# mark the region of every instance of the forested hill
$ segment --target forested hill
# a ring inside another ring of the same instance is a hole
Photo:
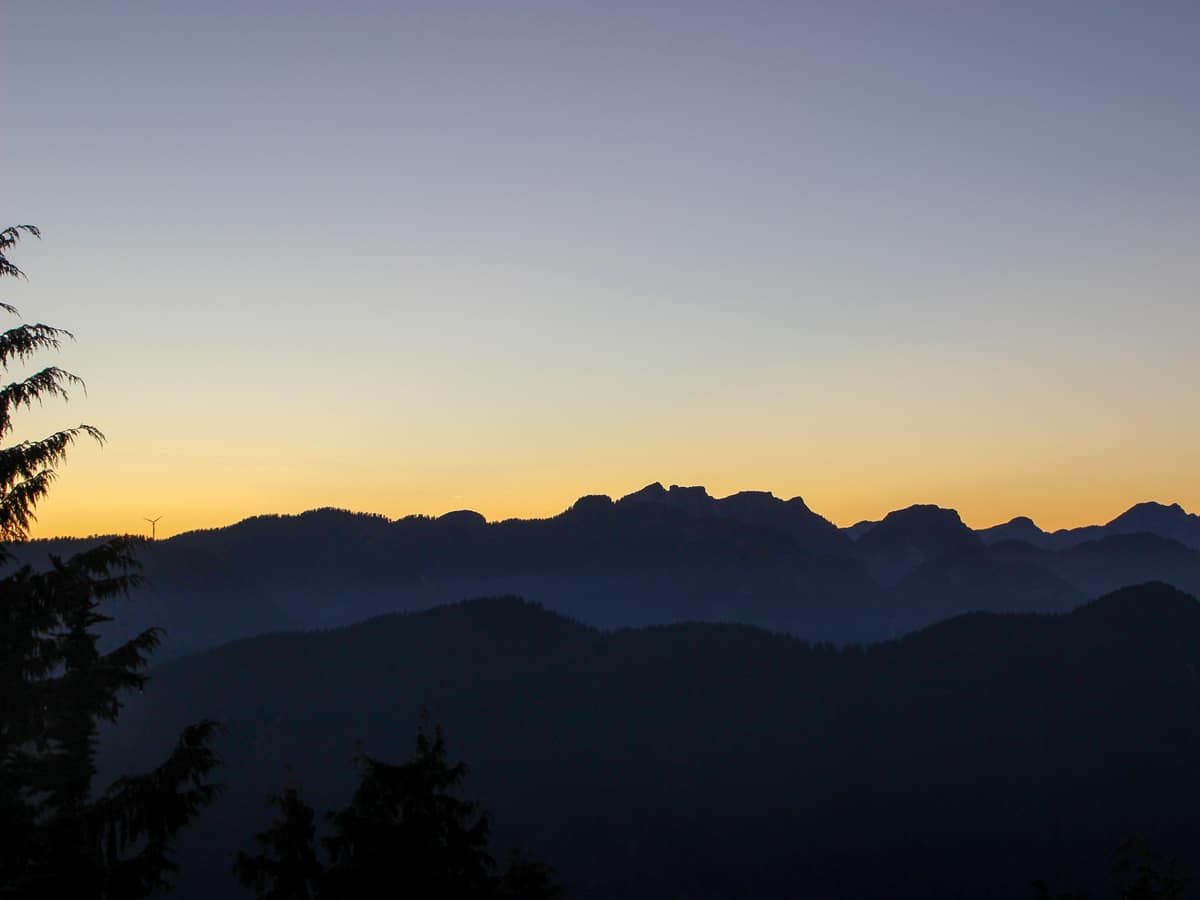
[[[133,698],[105,748],[108,771],[139,770],[191,717],[210,715],[225,722],[228,794],[185,836],[179,897],[236,896],[226,861],[269,817],[262,795],[287,783],[299,783],[319,809],[342,802],[354,777],[349,763],[356,743],[376,756],[406,757],[419,709],[427,707],[448,731],[452,755],[470,762],[469,791],[496,814],[498,846],[517,839],[558,868],[573,897],[1028,897],[1031,879],[1059,877],[1079,887],[1108,868],[1115,845],[1137,833],[1200,864],[1200,773],[1194,763],[1200,744],[1200,604],[1162,583],[1112,593],[1064,615],[968,614],[885,644],[839,649],[736,625],[681,625],[604,633],[513,598],[474,601],[323,632],[273,635],[231,644],[161,666],[144,695]]]

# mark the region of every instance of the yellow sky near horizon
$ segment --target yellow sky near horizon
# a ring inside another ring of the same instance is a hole
[[[840,526],[882,517],[888,511],[921,502],[957,509],[966,523],[979,529],[1028,514],[1045,530],[1104,523],[1139,501],[1179,502],[1190,511],[1200,510],[1200,491],[1177,490],[1165,466],[1132,478],[1107,470],[1105,459],[1062,461],[1063,469],[1032,475],[1014,462],[954,473],[931,464],[898,472],[825,470],[820,477],[797,478],[785,460],[756,460],[739,474],[713,477],[701,460],[683,460],[673,467],[651,460],[597,461],[577,468],[548,460],[500,463],[487,471],[473,465],[411,466],[409,477],[387,480],[390,466],[363,462],[345,466],[314,458],[275,464],[265,457],[249,463],[232,460],[123,457],[110,446],[102,450],[79,446],[39,511],[32,537],[144,532],[150,528],[143,518],[162,516],[157,533],[162,538],[194,529],[221,527],[257,514],[292,514],[327,506],[398,517],[413,514],[438,515],[456,509],[472,508],[491,520],[546,517],[559,513],[584,494],[607,494],[616,498],[652,482],[704,485],[717,498],[742,490],[768,490],[782,498],[801,495],[810,508]],[[662,469],[672,469],[675,477],[662,477]],[[180,478],[191,468],[194,478]]]
[[[1135,307],[1092,307],[1087,320],[1042,321],[1032,332],[1013,319],[1009,338],[994,341],[994,330],[939,327],[938,320],[894,321],[887,337],[856,338],[849,323],[827,323],[821,333],[772,344],[771,326],[725,310],[722,340],[689,348],[687,335],[658,340],[655,334],[577,344],[563,331],[559,347],[547,338],[523,354],[484,343],[461,343],[468,326],[402,346],[355,346],[355,317],[331,317],[319,333],[263,339],[268,322],[200,314],[160,337],[129,335],[130,320],[105,321],[80,303],[76,279],[44,242],[22,255],[46,273],[7,292],[43,320],[71,325],[79,340],[35,362],[61,365],[86,377],[89,392],[17,413],[15,439],[37,437],[82,420],[101,426],[109,440],[103,449],[81,442],[39,512],[35,536],[140,531],[146,518],[161,515],[160,534],[227,525],[248,516],[332,506],[396,517],[472,507],[490,519],[555,515],[584,493],[623,495],[652,482],[705,485],[715,497],[749,489],[803,497],[811,508],[841,527],[919,502],[956,508],[971,527],[987,527],[1026,514],[1047,530],[1106,522],[1138,501],[1155,500],[1200,510],[1200,472],[1194,464],[1200,420],[1180,412],[1193,406],[1194,306],[1148,319]],[[1085,285],[1093,298],[1124,296],[1128,285],[1099,271]],[[173,288],[181,306],[203,311],[207,285],[202,280]],[[1157,276],[1178,291],[1184,270],[1177,260]],[[163,262],[164,290],[175,267]],[[132,278],[138,261],[122,262]]]

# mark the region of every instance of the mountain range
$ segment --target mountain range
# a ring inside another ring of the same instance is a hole
[[[585,496],[554,518],[489,522],[472,510],[397,519],[324,508],[294,516],[258,516],[224,528],[190,532],[140,546],[147,584],[134,598],[115,602],[114,638],[157,624],[167,629],[166,657],[265,632],[344,625],[387,612],[415,610],[483,595],[519,595],[595,627],[616,628],[698,621],[747,623],[812,639],[838,642],[884,640],[965,611],[1061,612],[1102,593],[1149,580],[1163,580],[1187,591],[1200,591],[1200,518],[1174,506],[1142,503],[1105,525],[1046,534],[1026,519],[973,532],[954,510],[920,504],[890,513],[880,521],[840,530],[797,497],[786,501],[755,490],[715,499],[702,488],[653,484],[616,500],[601,495]],[[39,565],[50,552],[64,554],[87,544],[84,539],[57,539],[21,545],[17,554]]]
[[[1116,845],[1135,834],[1198,865],[1200,776],[1193,763],[1200,732],[1200,551],[1182,541],[1193,517],[1146,503],[1105,525],[1048,541],[968,528],[954,510],[916,504],[851,533],[833,526],[802,502],[750,491],[717,500],[702,489],[653,485],[624,497],[586,496],[551,519],[490,522],[472,511],[397,520],[324,508],[295,516],[265,516],[139,545],[148,586],[113,604],[109,640],[158,624],[169,630],[147,690],[130,697],[118,725],[101,736],[105,777],[150,766],[185,723],[204,716],[222,721],[225,795],[179,842],[180,899],[239,895],[228,874],[231,855],[267,824],[266,793],[297,785],[318,810],[335,808],[353,787],[355,749],[398,761],[407,755],[422,708],[446,728],[452,754],[470,762],[469,792],[494,814],[496,846],[519,844],[556,867],[571,897],[1025,897],[1034,878],[1096,895]],[[84,541],[59,539],[16,548],[30,562],[82,548]]]
[[[1166,505],[1155,502],[1138,503],[1105,525],[1094,525],[1048,532],[1043,531],[1029,517],[1017,517],[1004,524],[980,530],[978,534],[988,544],[1015,539],[1044,549],[1061,550],[1089,541],[1113,536],[1144,533],[1151,534],[1174,541],[1196,550],[1200,550],[1200,515],[1187,513],[1178,503]]]

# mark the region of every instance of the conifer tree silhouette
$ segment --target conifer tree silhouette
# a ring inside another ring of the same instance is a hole
[[[205,720],[185,729],[166,761],[149,773],[121,778],[102,793],[93,793],[99,722],[118,720],[122,693],[145,685],[144,668],[161,635],[153,628],[110,650],[100,651],[97,627],[110,620],[100,610],[102,602],[138,584],[134,539],[115,538],[64,560],[53,555],[46,570],[15,564],[8,543],[26,538],[38,502],[45,497],[70,446],[81,436],[104,442],[100,430],[83,423],[37,440],[24,440],[0,448],[0,562],[6,569],[0,579],[0,899],[91,898],[133,900],[167,885],[174,868],[170,855],[172,839],[219,791],[206,778],[220,762],[211,744],[220,726]],[[0,441],[13,432],[12,413],[50,398],[68,399],[69,388],[84,386],[78,377],[54,365],[0,387]],[[40,351],[57,349],[70,332],[43,324],[22,324],[0,333],[0,371],[28,361]],[[20,224],[0,231],[0,275],[24,277],[6,254],[24,235],[40,237],[37,227]],[[16,316],[16,308],[0,302],[0,310]]]
[[[254,890],[259,900],[311,900],[319,896],[323,868],[317,855],[313,809],[303,801],[297,788],[289,787],[280,794],[270,796],[269,801],[280,809],[278,817],[268,829],[256,836],[260,851],[252,856],[239,850],[233,870],[243,885]]]
[[[389,764],[362,753],[357,760],[361,780],[349,804],[329,817],[334,832],[323,842],[331,858],[322,896],[326,900],[343,900],[394,897],[400,888],[410,896],[481,898],[491,895],[494,861],[486,850],[491,827],[487,814],[456,795],[467,772],[465,764],[448,764],[443,731],[436,725],[431,732],[425,722],[418,731],[415,755],[404,764]]]
[[[314,815],[294,787],[270,798],[279,811],[273,825],[256,836],[260,851],[252,856],[240,851],[234,865],[234,874],[262,900],[372,900],[397,897],[484,900],[560,900],[564,895],[548,867],[514,850],[505,872],[498,875],[488,848],[491,821],[485,811],[458,796],[468,767],[448,762],[444,734],[423,715],[413,756],[404,763],[390,764],[360,752],[356,759],[360,781],[348,805],[326,817],[333,832],[321,841],[329,861],[323,866],[315,850]]]

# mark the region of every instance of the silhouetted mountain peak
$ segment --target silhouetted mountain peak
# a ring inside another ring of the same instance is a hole
[[[718,502],[711,497],[703,486],[682,486],[672,484],[667,492],[666,501],[668,505],[694,515],[702,516],[711,514],[713,505]]]
[[[715,501],[722,509],[730,511],[749,512],[773,511],[782,509],[786,509],[796,514],[812,512],[801,497],[797,496],[785,501],[776,497],[771,491],[744,490]]]
[[[472,510],[456,510],[444,514],[436,520],[439,524],[461,529],[476,528],[487,524],[485,517],[481,514]]]
[[[1200,516],[1189,515],[1178,502],[1167,505],[1152,501],[1137,504],[1108,523],[1108,527],[1119,526],[1131,526],[1151,531],[1155,526],[1176,525],[1193,520],[1200,520]]]
[[[647,503],[668,506],[695,514],[703,514],[709,512],[711,506],[716,502],[703,486],[684,486],[672,484],[669,489],[663,487],[662,482],[655,482],[620,499],[617,503],[624,505],[643,504]]]
[[[981,539],[963,523],[957,511],[928,504],[919,504],[888,513],[882,521],[859,537],[855,545],[875,576],[886,583],[893,583],[926,562],[966,549],[983,546]]]
[[[958,535],[973,534],[962,521],[957,511],[953,509],[943,508],[933,504],[916,504],[906,508],[889,512],[879,524],[879,528],[885,528],[939,532]]]
[[[767,528],[790,535],[806,550],[822,554],[849,554],[850,544],[834,525],[809,509],[799,496],[785,502],[767,491],[742,491],[721,499],[713,498],[703,486],[683,486],[674,484],[668,489],[656,482],[617,501],[618,506],[656,505],[678,511],[694,518],[725,519],[760,528]]]
[[[1064,550],[1088,541],[1114,536],[1141,533],[1154,534],[1200,550],[1200,516],[1188,513],[1179,503],[1144,502],[1135,505],[1104,525],[1090,525],[1048,533],[1037,527],[1029,517],[1020,516],[1004,524],[978,530],[978,535],[989,545],[1011,540],[1020,540],[1048,550]]]
[[[614,505],[612,498],[603,494],[581,496],[570,508],[569,512],[584,515],[600,512],[606,512],[612,509]]]
[[[1103,527],[1103,531],[1109,534],[1126,534],[1140,532],[1151,533],[1177,541],[1195,549],[1200,549],[1200,515],[1190,514],[1178,503],[1167,505],[1155,502],[1143,502],[1132,507]]]
[[[936,516],[960,521],[957,511],[951,508],[943,508],[935,504],[912,504],[911,506],[898,510],[894,510],[885,516],[885,520],[894,517],[909,516]]]
[[[668,495],[673,498],[699,500],[710,500],[712,499],[704,486],[684,486],[673,484],[668,488]]]
[[[660,482],[654,482],[637,491],[633,492],[622,497],[616,502],[620,504],[627,505],[639,503],[663,503],[667,496],[667,491]]]
[[[742,490],[723,499],[727,502],[732,501],[751,503],[773,504],[780,501],[770,491]]]
[[[1037,546],[1046,546],[1050,536],[1045,532],[1028,516],[1017,516],[1005,523],[988,528],[981,529],[976,532],[986,544],[993,544],[1005,541],[1020,541]]]

